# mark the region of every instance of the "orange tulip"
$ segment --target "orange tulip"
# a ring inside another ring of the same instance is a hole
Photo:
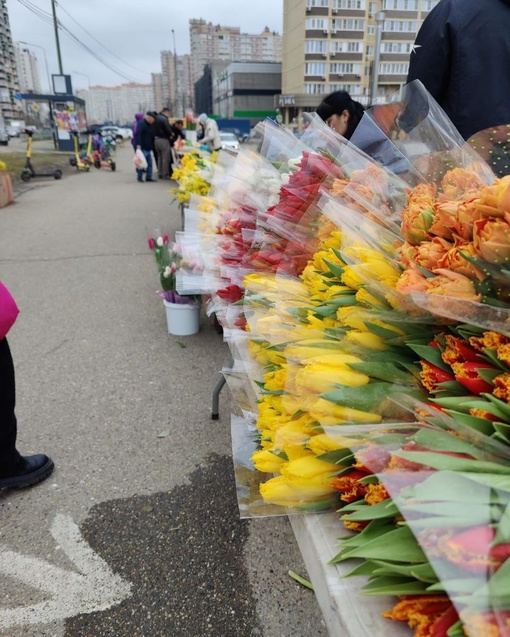
[[[473,241],[474,248],[479,257],[491,263],[508,263],[510,260],[510,225],[505,217],[510,217],[510,214],[506,214],[504,219],[490,219],[486,218],[479,220],[474,223]]]

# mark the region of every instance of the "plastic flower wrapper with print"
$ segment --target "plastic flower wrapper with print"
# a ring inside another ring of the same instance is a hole
[[[376,483],[380,495],[379,504],[371,505],[363,498],[341,510],[347,525],[358,524],[363,533],[345,542],[335,561],[360,558],[366,561],[352,573],[368,575],[370,580],[365,589],[368,594],[393,594],[402,596],[402,600],[388,616],[396,620],[404,605],[433,597],[448,596],[460,618],[456,631],[463,627],[469,636],[507,635],[510,598],[507,591],[510,548],[508,533],[508,514],[510,502],[510,454],[507,446],[487,448],[483,436],[477,441],[475,432],[467,439],[450,430],[423,424],[419,428],[401,427],[384,428],[366,435],[365,439],[352,429],[349,433],[356,463],[366,474],[360,481],[365,488]],[[450,612],[451,626],[457,620]],[[355,437],[362,443],[356,447]]]

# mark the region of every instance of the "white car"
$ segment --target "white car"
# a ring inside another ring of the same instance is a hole
[[[221,142],[221,148],[231,150],[239,150],[239,142],[236,136],[232,133],[222,132],[220,130],[219,134]]]
[[[129,128],[120,127],[116,126],[105,126],[101,128],[101,134],[111,134],[117,141],[124,140],[133,139],[133,131]]]

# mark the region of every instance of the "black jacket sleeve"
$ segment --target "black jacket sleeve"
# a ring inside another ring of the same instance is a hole
[[[442,96],[446,93],[450,78],[450,71],[452,59],[452,34],[455,23],[455,0],[441,0],[425,19],[418,33],[410,58],[409,73],[407,79],[408,83],[416,79],[421,81],[436,100],[441,103]]]

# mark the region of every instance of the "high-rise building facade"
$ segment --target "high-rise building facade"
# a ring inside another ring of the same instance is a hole
[[[190,54],[174,56],[174,53],[167,51],[161,51],[162,83],[162,96],[164,105],[170,108],[172,116],[177,117],[185,117],[187,111],[194,109],[194,86],[192,72],[192,63]]]
[[[201,19],[190,19],[190,40],[192,64],[192,76],[193,82],[198,81],[203,74],[204,66],[214,61],[245,62],[282,62],[282,36],[270,30],[266,27],[262,33],[257,35],[241,33],[240,28],[216,25]]]
[[[100,86],[94,86],[77,92],[78,96],[86,101],[87,120],[90,124],[96,121],[101,123],[107,121],[122,124],[128,124],[134,121],[135,113],[140,112],[144,113],[155,108],[155,98],[152,84],[127,83],[119,86],[110,87]]]
[[[26,93],[30,91],[41,94],[42,88],[38,64],[37,56],[27,48],[18,43],[14,43],[14,49],[19,87],[21,93]]]
[[[162,73],[152,73],[151,76],[154,95],[154,107],[157,112],[161,111],[165,104],[163,97],[163,78]]]
[[[282,94],[278,97],[275,106],[279,107],[285,123],[289,123],[304,111],[314,110],[324,96],[336,90],[344,90],[367,107],[370,103],[383,101],[405,83],[416,34],[426,16],[439,0],[284,0],[283,62],[282,67]],[[376,75],[374,67],[378,28],[380,32],[379,62]],[[376,81],[375,100],[372,99],[374,76]]]
[[[15,98],[15,96],[19,91],[16,63],[10,27],[6,0],[0,0],[0,117],[7,119],[21,118],[22,114]]]

